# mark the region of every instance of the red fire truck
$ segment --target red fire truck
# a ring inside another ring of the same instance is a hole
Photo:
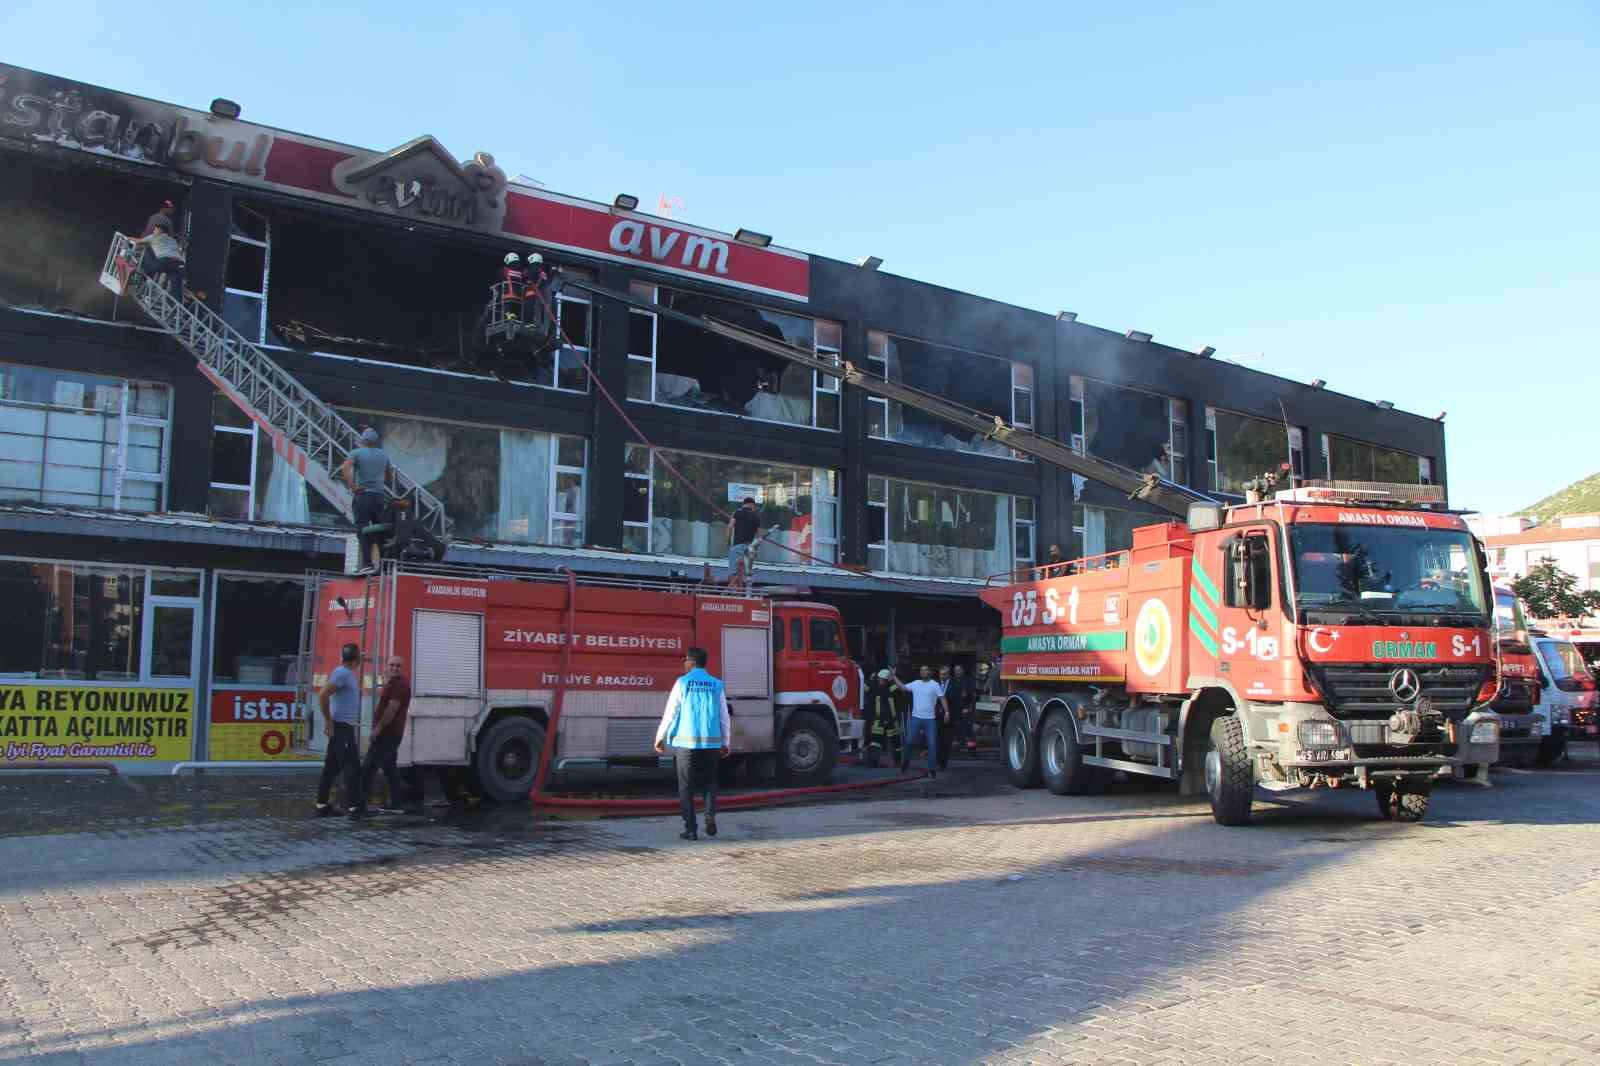
[[[1540,702],[1539,668],[1529,636],[1529,628],[1523,606],[1510,586],[1495,584],[1494,589],[1494,624],[1500,658],[1501,686],[1491,706],[1500,718],[1500,762],[1524,762],[1536,759],[1541,742],[1541,731],[1536,712]]]
[[[845,653],[838,612],[832,606],[710,587],[390,562],[372,576],[312,576],[302,639],[308,706],[349,642],[363,649],[363,717],[370,724],[381,668],[396,653],[408,661],[413,697],[399,761],[403,765],[467,768],[486,796],[506,802],[528,797],[558,704],[560,710],[550,767],[658,766],[652,743],[665,701],[690,646],[706,648],[711,672],[724,679],[731,708],[733,759],[754,762],[756,771],[793,785],[820,784],[832,775],[840,745],[858,735],[862,690],[861,672]],[[313,714],[307,748],[326,747],[319,716]]]
[[[1168,522],[1135,529],[1132,550],[1040,568],[984,590],[983,599],[1002,614],[1002,679],[1010,686],[1002,707],[1003,749],[1013,781],[1025,787],[1043,783],[1059,794],[1090,792],[1113,770],[1178,779],[1185,794],[1206,791],[1219,824],[1247,824],[1255,789],[1370,787],[1384,816],[1416,821],[1426,812],[1432,779],[1465,762],[1493,761],[1499,724],[1486,707],[1498,688],[1492,596],[1480,548],[1459,517],[1418,507],[1428,488],[1386,485],[1309,485],[1244,505],[1193,504],[1186,524]]]

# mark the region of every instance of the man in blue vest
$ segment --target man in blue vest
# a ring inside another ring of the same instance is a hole
[[[698,840],[693,801],[695,793],[704,793],[706,834],[713,837],[717,834],[715,815],[718,758],[731,753],[730,717],[723,682],[706,671],[707,653],[703,648],[690,647],[683,662],[687,672],[674,683],[656,735],[654,751],[664,754],[669,746],[673,748],[678,781],[678,791],[685,830],[679,836],[686,840]]]

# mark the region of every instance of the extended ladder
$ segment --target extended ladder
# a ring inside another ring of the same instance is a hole
[[[141,250],[127,235],[116,233],[99,277],[102,285],[117,295],[129,295],[146,314],[196,358],[201,373],[270,437],[274,451],[342,514],[350,514],[352,499],[349,489],[334,476],[360,441],[357,430],[215,312],[185,292],[179,297],[138,270]],[[408,500],[416,521],[440,539],[449,539],[450,522],[441,501],[392,464],[385,485],[391,496]]]

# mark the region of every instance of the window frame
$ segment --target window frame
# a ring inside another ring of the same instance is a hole
[[[1116,389],[1140,393],[1163,400],[1166,408],[1166,445],[1167,449],[1166,478],[1176,484],[1189,485],[1188,403],[1186,399],[1152,389],[1085,375],[1070,375],[1069,394],[1069,421],[1067,443],[1078,455],[1086,455],[1087,415],[1086,383],[1090,382]],[[1180,451],[1177,440],[1180,427],[1184,435],[1184,446]],[[1109,461],[1119,461],[1110,456],[1098,456]]]
[[[1219,466],[1216,415],[1222,413],[1234,417],[1252,420],[1275,426],[1283,425],[1281,420],[1222,407],[1207,406],[1205,420],[1207,443],[1208,491],[1242,497],[1242,493],[1218,488]],[[1287,449],[1291,472],[1297,481],[1306,479],[1304,430],[1301,426],[1286,426]],[[1254,477],[1267,471],[1255,471],[1248,476]]]
[[[1007,357],[949,345],[883,329],[868,328],[866,362],[869,372],[884,380],[891,380],[888,371],[888,340],[899,339],[1007,364],[1011,380],[1009,413],[1011,424],[1019,428],[1032,429],[1037,411],[1035,407],[1026,423],[1017,421],[1017,398],[1019,389],[1029,395],[1031,403],[1036,403],[1037,395],[1034,386],[1036,368],[1032,364]],[[1034,461],[1032,457],[1010,448],[1005,456],[899,441],[888,435],[890,402],[887,398],[869,395],[867,399],[867,416],[866,435],[868,439],[928,450],[970,455],[1030,464]],[[1018,386],[1018,367],[1028,370],[1028,384]],[[875,421],[880,429],[873,429]]]
[[[207,611],[207,661],[204,665],[203,674],[211,692],[274,690],[294,691],[298,681],[292,680],[281,683],[250,683],[235,681],[217,681],[217,633],[218,609],[221,597],[220,584],[222,579],[265,579],[296,583],[301,587],[303,601],[306,582],[304,575],[225,569],[218,569],[210,571],[210,580],[205,584],[209,591]],[[294,654],[300,655],[298,634]]]
[[[142,564],[130,564],[3,554],[0,563],[17,563],[121,572],[143,578],[143,599],[140,605],[140,665],[138,678],[101,680],[41,677],[43,666],[30,677],[24,672],[0,672],[0,680],[24,684],[77,685],[99,687],[186,688],[197,691],[200,684],[200,649],[205,637],[200,623],[207,600],[206,570],[197,568]],[[153,676],[151,671],[154,610],[158,606],[188,607],[195,613],[190,648],[190,673],[187,677]],[[191,597],[153,593],[156,573],[175,573],[194,576],[197,593]],[[78,579],[74,570],[73,582]]]
[[[812,370],[810,420],[806,424],[764,418],[739,412],[719,411],[664,402],[658,399],[657,383],[660,330],[658,313],[629,307],[629,315],[638,315],[650,321],[651,352],[647,355],[630,351],[625,352],[628,362],[648,364],[648,397],[635,396],[632,389],[625,386],[626,401],[651,405],[671,410],[738,419],[793,428],[806,428],[833,433],[843,433],[843,404],[839,377]],[[824,319],[783,308],[777,308],[686,288],[678,289],[652,282],[634,280],[629,285],[629,293],[637,299],[659,306],[661,289],[728,303],[735,303],[763,312],[807,320],[812,324],[812,354],[842,366],[843,324],[830,319]],[[837,424],[830,426],[819,425],[819,394],[840,397],[834,408]],[[823,345],[818,338],[825,325],[836,327],[839,335],[839,345]],[[822,382],[825,377],[832,381],[832,387],[825,387]],[[631,330],[625,347],[632,349]]]
[[[887,569],[887,559],[891,546],[896,543],[890,536],[889,483],[925,486],[941,490],[976,493],[1009,499],[1010,529],[1007,541],[1013,557],[1010,569],[1014,570],[1021,564],[1016,551],[1016,540],[1020,525],[1027,527],[1033,554],[1027,561],[1031,566],[1037,558],[1037,518],[1039,502],[1036,497],[976,489],[884,475],[869,474],[867,496],[864,506],[868,512],[866,548],[869,572],[888,575],[902,573]],[[876,540],[872,539],[871,526],[874,520],[871,511],[875,509],[881,510],[880,529]],[[1019,503],[1026,501],[1032,517],[1019,520]],[[983,579],[949,577],[934,579],[962,582],[977,582]],[[874,558],[881,560],[881,565],[873,565]],[[882,499],[873,498],[876,491]],[[920,577],[927,575],[902,575]]]
[[[1319,437],[1325,477],[1335,481],[1332,465],[1332,444],[1335,439],[1368,451],[1374,458],[1373,478],[1357,480],[1371,480],[1378,483],[1376,477],[1376,452],[1381,451],[1408,457],[1415,460],[1417,481],[1413,482],[1401,482],[1393,484],[1432,484],[1432,464],[1429,457],[1397,448],[1389,447],[1337,433],[1324,432]]]

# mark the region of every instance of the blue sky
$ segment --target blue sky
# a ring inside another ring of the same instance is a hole
[[[5,61],[200,108],[218,94],[241,101],[247,119],[381,149],[430,132],[462,158],[479,149],[556,190],[603,199],[631,191],[650,207],[663,192],[683,199],[682,219],[719,228],[752,227],[803,250],[850,260],[875,253],[890,271],[1123,330],[1136,327],[1183,348],[1209,344],[1249,365],[1429,415],[1445,410],[1453,501],[1494,513],[1515,509],[1599,468],[1600,349],[1594,319],[1600,304],[1600,136],[1600,5],[1588,0],[1476,3],[936,4],[932,3],[455,5],[409,3],[223,5],[13,4],[6,15]]]

